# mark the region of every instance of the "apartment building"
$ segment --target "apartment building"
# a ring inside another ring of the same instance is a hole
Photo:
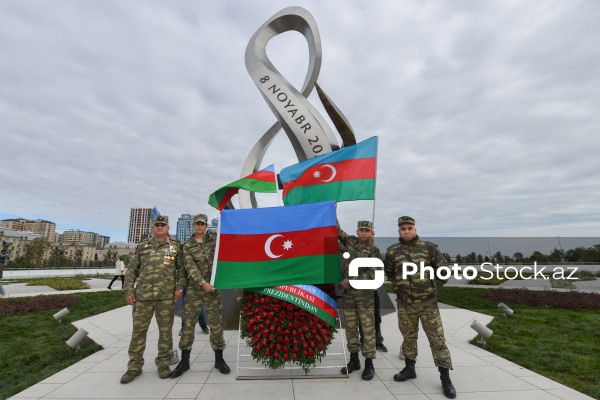
[[[128,243],[132,243],[136,244],[140,242],[151,234],[152,226],[152,208],[130,208],[130,215],[128,239]]]

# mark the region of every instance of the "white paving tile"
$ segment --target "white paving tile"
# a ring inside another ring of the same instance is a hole
[[[175,384],[174,380],[168,379],[160,379],[155,371],[149,372],[145,372],[131,383],[124,385],[119,382],[123,372],[113,373],[83,373],[75,380],[73,380],[61,386],[45,397],[49,399],[102,399],[125,398],[150,399],[164,399],[174,386]]]
[[[15,398],[40,398],[44,396],[53,391],[61,386],[61,384],[55,383],[49,383],[45,384],[39,383],[13,396]]]
[[[222,400],[226,397],[226,400],[239,400],[262,399],[298,399],[294,394],[294,390],[291,383],[286,383],[278,381],[274,381],[267,384],[261,381],[246,381],[245,385],[231,385],[226,383],[218,384],[204,384],[197,399],[204,400]]]
[[[559,383],[545,377],[536,374],[536,376],[525,376],[520,378],[530,383],[541,389],[562,389],[567,387]]]
[[[566,400],[594,400],[593,398],[577,391],[570,388],[564,388],[560,389],[551,389],[545,390],[549,393],[561,399]]]
[[[175,386],[167,395],[166,399],[196,399],[200,392],[204,384],[182,384],[180,383]]]
[[[331,382],[323,382],[301,381],[295,380],[293,384],[295,400],[312,400],[325,397],[333,397],[341,399],[362,399],[393,400],[396,398],[381,381],[374,380],[370,381],[355,381],[343,382],[339,381]],[[331,395],[324,395],[324,393],[331,393]]]

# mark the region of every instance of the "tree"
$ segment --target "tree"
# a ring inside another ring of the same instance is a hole
[[[522,262],[522,261],[524,257],[522,253],[520,252],[515,252],[513,255],[513,259],[517,262]]]
[[[463,257],[459,254],[457,254],[455,258],[455,262],[458,263],[462,263],[463,261]]]
[[[50,244],[45,237],[34,239],[25,245],[25,257],[28,258],[35,267],[38,267],[45,253],[50,246]]]

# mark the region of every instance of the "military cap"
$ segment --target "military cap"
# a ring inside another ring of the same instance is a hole
[[[207,224],[208,218],[206,214],[198,214],[194,216],[194,223],[198,222],[199,221],[204,222],[204,224]]]
[[[403,216],[398,219],[398,225],[400,225],[406,223],[410,224],[415,225],[415,220],[411,217],[407,216]]]
[[[371,231],[373,230],[373,223],[369,221],[359,221],[357,227],[357,229],[367,229]]]
[[[162,215],[158,215],[160,216],[156,216],[154,220],[154,225],[159,224],[167,224],[168,226],[168,216]]]

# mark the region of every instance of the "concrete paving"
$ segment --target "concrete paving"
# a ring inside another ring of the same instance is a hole
[[[383,316],[382,331],[389,353],[378,352],[374,362],[376,377],[371,381],[362,381],[360,370],[346,377],[339,374],[339,368],[345,361],[340,354],[344,344],[341,332],[336,335],[323,369],[313,369],[308,380],[302,371],[284,370],[272,371],[253,364],[243,357],[248,351],[244,344],[238,342],[239,330],[224,331],[228,346],[223,356],[232,369],[231,375],[223,375],[213,368],[214,356],[208,337],[196,326],[196,338],[191,358],[191,369],[178,379],[159,379],[153,360],[157,353],[158,330],[154,319],[150,327],[145,355],[146,362],[143,374],[127,385],[119,384],[120,377],[125,372],[128,359],[127,351],[132,328],[131,307],[124,307],[75,322],[75,326],[86,329],[91,339],[104,347],[104,349],[35,385],[15,395],[10,399],[210,399],[243,400],[263,398],[291,399],[342,398],[347,400],[426,399],[443,400],[438,370],[434,366],[426,336],[420,331],[417,370],[418,378],[405,382],[395,382],[392,376],[405,366],[399,355],[401,341],[395,313]],[[468,325],[475,319],[487,325],[493,317],[458,308],[442,305],[441,313],[454,367],[451,377],[457,390],[459,399],[496,399],[527,400],[557,399],[574,400],[591,398],[468,343],[476,334]],[[106,290],[107,280],[95,279],[90,285],[94,291]],[[180,319],[176,317],[173,345],[177,346]],[[6,285],[14,297],[33,293],[17,293],[17,285]],[[239,379],[250,375],[263,378],[255,380]],[[257,369],[244,369],[250,363]],[[238,347],[242,357],[238,359]]]

